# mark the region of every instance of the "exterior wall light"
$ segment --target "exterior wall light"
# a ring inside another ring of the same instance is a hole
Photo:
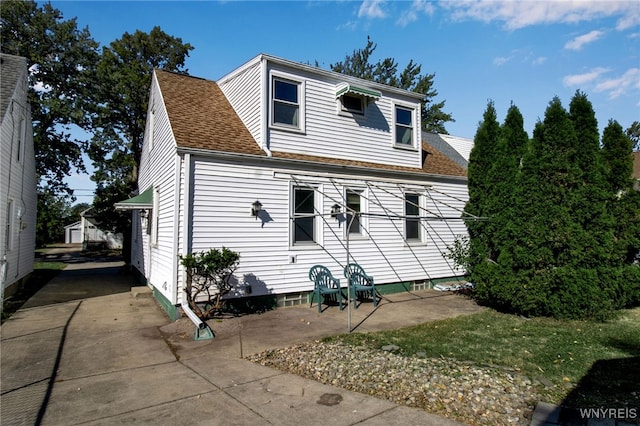
[[[257,217],[259,213],[262,209],[262,205],[259,200],[257,200],[252,203],[251,214],[253,216]]]
[[[340,205],[336,203],[331,208],[331,217],[335,218],[339,217],[338,216],[341,212],[341,207]]]

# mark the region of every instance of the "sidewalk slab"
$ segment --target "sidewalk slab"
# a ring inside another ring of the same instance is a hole
[[[152,407],[214,391],[217,388],[189,369],[174,361],[169,363],[138,368],[56,382],[43,421],[43,425],[67,425],[99,420]]]
[[[302,425],[316,422],[333,425],[353,425],[391,409],[397,405],[387,401],[369,397],[365,395],[337,388],[290,374],[282,374],[257,381],[225,389],[226,392],[242,402],[271,423],[281,425]]]
[[[151,407],[86,423],[90,425],[124,425],[183,426],[234,426],[261,425],[268,424],[267,421],[222,391],[215,391],[174,401],[158,406]]]
[[[80,377],[89,376],[153,365],[169,363],[176,360],[175,356],[169,351],[157,328],[152,327],[117,331],[105,332],[98,334],[86,332],[78,333],[69,332],[70,336],[65,343],[64,352],[57,375],[57,380],[67,380]]]

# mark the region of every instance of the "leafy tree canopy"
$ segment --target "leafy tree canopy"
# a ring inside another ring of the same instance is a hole
[[[331,70],[336,72],[419,93],[424,95],[421,114],[422,130],[447,134],[445,123],[455,121],[451,114],[443,112],[445,101],[435,102],[434,99],[438,96],[438,92],[433,88],[435,74],[421,74],[421,65],[417,64],[411,59],[402,72],[398,72],[398,64],[394,58],[384,58],[376,63],[372,63],[372,56],[377,46],[367,36],[367,45],[362,49],[356,49],[342,61],[330,65]]]
[[[631,139],[632,143],[632,150],[636,151],[640,150],[640,121],[634,121],[631,125],[626,131],[626,135]]]
[[[98,44],[90,36],[88,29],[78,30],[76,19],[64,20],[61,12],[47,3],[40,7],[33,1],[6,0],[0,3],[0,24],[1,50],[5,53],[26,57],[30,73],[29,79],[30,85],[29,94],[34,130],[34,144],[38,181],[42,187],[46,186],[48,191],[72,193],[62,179],[75,171],[81,172],[85,170],[82,158],[84,143],[71,134],[74,125],[86,130],[91,126],[85,112],[89,107],[89,95],[98,58]]]
[[[127,33],[104,48],[97,69],[97,78],[98,84],[94,94],[96,109],[93,116],[93,136],[88,153],[95,168],[92,178],[97,184],[96,196],[94,202],[96,213],[100,216],[106,229],[122,229],[126,224],[127,219],[121,214],[113,211],[113,204],[131,196],[137,187],[137,175],[143,142],[148,105],[149,89],[154,68],[159,68],[174,72],[185,73],[184,64],[186,58],[193,47],[180,39],[169,35],[162,31],[160,27],[154,27],[148,34],[138,30],[132,34]]]

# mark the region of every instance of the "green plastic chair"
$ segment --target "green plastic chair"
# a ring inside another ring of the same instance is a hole
[[[354,262],[344,267],[344,276],[349,279],[350,286],[352,293],[354,308],[358,307],[357,302],[358,296],[366,295],[370,294],[374,307],[377,307],[378,297],[375,289],[374,278],[366,273],[362,267]]]
[[[310,307],[312,307],[314,297],[317,296],[318,300],[318,312],[322,313],[321,305],[323,300],[328,296],[334,296],[337,298],[340,310],[343,310],[342,298],[344,297],[340,285],[340,280],[333,277],[329,269],[322,265],[315,265],[309,269],[309,278],[314,284],[314,290],[311,296]]]

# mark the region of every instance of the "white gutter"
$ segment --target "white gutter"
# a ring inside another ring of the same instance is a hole
[[[176,155],[175,166],[175,182],[174,195],[173,199],[175,204],[174,207],[174,221],[173,225],[174,233],[174,237],[173,241],[177,243],[180,239],[179,228],[180,200],[182,199],[180,195],[181,185],[181,174],[182,158],[180,155]],[[178,303],[178,292],[179,252],[179,248],[176,243],[173,260],[172,269],[172,275],[174,278],[174,285],[172,287],[171,301],[174,305]]]
[[[191,155],[187,153],[184,157],[184,215],[182,235],[183,235],[182,255],[186,255],[190,253],[190,238],[192,225],[191,220],[191,182],[192,166]],[[184,294],[181,296],[181,306],[184,312],[187,316],[196,326],[200,330],[207,328],[207,324],[202,321],[190,308]],[[183,274],[181,285],[183,292],[186,284],[186,274]],[[177,297],[177,286],[176,284],[176,299]],[[176,267],[176,275],[177,273],[177,265]]]
[[[262,82],[261,99],[261,107],[263,112],[261,115],[261,147],[268,157],[272,157],[272,154],[269,148],[268,131],[268,120],[269,102],[268,98],[269,88],[269,82],[267,61],[263,59],[261,61],[261,78]]]

